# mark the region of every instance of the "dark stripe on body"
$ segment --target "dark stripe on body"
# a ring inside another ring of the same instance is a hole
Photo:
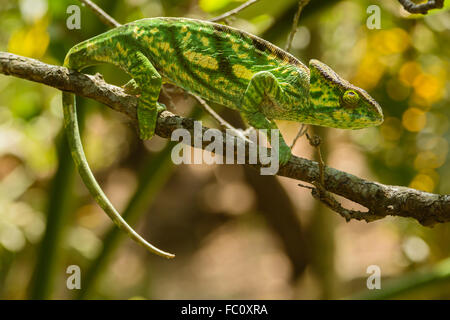
[[[219,52],[218,57],[218,67],[219,65],[218,71],[225,75],[228,81],[236,85],[238,89],[242,89],[242,87],[245,92],[246,84],[243,84],[244,79],[241,79],[236,76],[233,71],[230,62],[227,58],[225,53],[227,48],[224,47],[225,42],[221,33],[214,28],[213,31],[213,36],[215,48],[216,52]],[[227,47],[231,43],[226,43]],[[247,84],[248,82],[246,79],[245,81]]]
[[[195,72],[193,72],[191,68],[191,64],[185,59],[181,50],[181,44],[180,40],[176,38],[176,34],[179,34],[177,26],[173,24],[169,24],[168,28],[171,42],[175,51],[178,62],[182,67],[183,72],[187,73],[191,79],[198,83],[203,87],[208,90],[215,93],[216,95],[221,96],[230,101],[230,102],[235,100],[227,96],[224,92],[213,86],[212,86],[202,78],[198,76]],[[194,90],[196,88],[188,88]],[[181,83],[184,81],[180,81]]]

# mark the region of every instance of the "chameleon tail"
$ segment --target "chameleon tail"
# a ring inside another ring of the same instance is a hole
[[[98,184],[87,162],[83,149],[80,136],[76,112],[75,95],[67,92],[63,92],[63,101],[64,123],[69,145],[74,162],[84,183],[95,200],[117,226],[124,231],[135,241],[150,251],[160,256],[167,258],[172,258],[176,256],[174,255],[163,251],[150,244],[131,228],[116,210],[110,202]]]

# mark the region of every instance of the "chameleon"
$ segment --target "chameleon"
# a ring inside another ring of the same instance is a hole
[[[137,114],[140,139],[150,139],[154,135],[157,117],[166,107],[157,101],[163,82],[172,83],[207,100],[238,111],[247,123],[257,129],[278,129],[275,120],[287,120],[327,127],[347,129],[357,129],[379,125],[384,121],[381,106],[364,90],[346,81],[324,63],[315,59],[309,60],[309,68],[292,55],[260,37],[232,27],[197,19],[160,17],[139,20],[122,25],[78,44],[71,48],[65,57],[64,66],[77,71],[89,66],[104,63],[112,64],[129,74],[132,79],[124,87],[136,89],[139,95]],[[118,227],[126,232],[134,240],[155,254],[168,258],[175,256],[159,249],[145,240],[130,227],[113,206],[97,182],[86,160],[81,141],[77,119],[74,93],[63,92],[64,125],[73,159],[83,181],[96,201]],[[291,157],[291,149],[279,134],[279,165],[285,165]]]

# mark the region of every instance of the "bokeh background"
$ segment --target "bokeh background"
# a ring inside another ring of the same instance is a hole
[[[145,238],[164,249],[177,254],[177,259],[168,261],[149,254],[121,234],[93,201],[74,169],[62,132],[61,94],[57,89],[0,74],[0,299],[54,298],[151,299],[322,299],[355,297],[374,298],[450,299],[450,224],[426,228],[411,219],[389,217],[373,223],[346,221],[311,198],[310,191],[298,187],[296,181],[272,176],[260,176],[258,172],[238,165],[173,165],[170,158],[172,144],[158,137],[144,143],[139,140],[134,129],[123,116],[93,101],[79,99],[80,119],[83,125],[83,139],[89,162],[102,186],[114,204]],[[311,57],[324,61],[345,78],[368,91],[383,107],[386,122],[378,127],[355,131],[315,128],[310,129],[324,138],[323,151],[328,165],[368,179],[443,194],[450,194],[449,124],[450,108],[450,18],[448,9],[431,11],[427,16],[406,14],[395,0],[371,1],[362,0],[334,1],[312,0],[302,13],[291,52],[306,64]],[[70,46],[109,29],[87,8],[81,6],[81,30],[67,30],[67,6],[81,4],[74,0],[0,0],[0,49],[60,66]],[[98,0],[97,4],[121,23],[154,16],[184,16],[207,19],[240,5],[244,1],[228,0]],[[238,15],[230,24],[284,47],[297,6],[297,0],[261,0]],[[194,116],[210,127],[218,126],[189,96],[176,92],[172,96],[178,114]],[[369,291],[366,287],[367,269],[371,264],[381,267],[382,290]],[[79,265],[82,273],[82,290],[68,290],[66,268],[70,265]],[[366,27],[367,7],[375,3],[381,7],[381,30],[371,30]],[[108,82],[122,84],[128,80],[126,75],[108,65],[88,70],[102,73]],[[293,150],[296,155],[314,159],[314,152],[303,137]],[[295,137],[300,124],[286,122],[279,124],[288,142]],[[237,113],[214,105],[222,116],[238,127],[243,125]],[[343,201],[344,207],[359,208],[356,204]]]

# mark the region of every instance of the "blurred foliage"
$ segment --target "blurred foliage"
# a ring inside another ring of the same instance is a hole
[[[409,219],[389,218],[375,223],[345,222],[328,210],[315,220],[313,215],[323,209],[291,180],[274,178],[249,179],[240,166],[207,166],[197,165],[173,167],[170,161],[160,161],[168,149],[167,141],[159,138],[141,144],[134,130],[123,117],[96,102],[80,99],[86,126],[83,137],[89,161],[110,198],[121,212],[128,207],[144,236],[177,255],[176,261],[165,261],[149,255],[127,239],[113,246],[111,223],[95,204],[77,176],[72,187],[69,176],[74,173],[67,156],[61,142],[62,115],[60,92],[46,86],[0,75],[0,297],[4,299],[42,298],[74,298],[78,293],[66,289],[66,267],[72,264],[80,265],[84,277],[90,269],[88,289],[80,295],[85,298],[293,298],[348,297],[358,292],[370,295],[366,287],[366,268],[374,263],[382,269],[382,287],[391,278],[399,279],[417,270],[432,270],[422,280],[439,273],[433,285],[394,291],[390,297],[425,298],[449,298],[448,265],[450,228],[447,224],[428,229]],[[407,186],[434,193],[450,194],[449,126],[450,108],[450,19],[448,10],[435,10],[426,16],[406,14],[395,0],[378,1],[381,8],[381,30],[366,28],[368,0],[328,1],[312,0],[302,13],[298,31],[294,39],[292,53],[306,63],[311,58],[320,59],[353,83],[367,90],[382,105],[386,120],[380,127],[354,131],[328,129],[320,130],[327,142],[328,165],[384,183]],[[74,0],[2,0],[0,6],[0,49],[59,65],[72,45],[108,29],[84,6],[81,10],[81,30],[66,29],[67,7],[78,2]],[[207,19],[244,3],[237,0],[98,0],[97,4],[121,23],[152,16],[184,16]],[[296,0],[262,0],[238,14],[230,23],[284,47],[297,5]],[[285,194],[272,200],[293,202],[290,206],[274,205],[284,211],[263,210],[258,205],[266,193],[274,194],[273,188]],[[127,76],[108,65],[89,70],[102,73],[107,81],[118,84],[126,83]],[[186,115],[198,108],[192,99],[177,93],[173,98],[179,114]],[[278,225],[266,215],[285,216],[289,210],[297,218],[300,229],[283,232],[290,224]],[[329,221],[326,232],[335,250],[321,250],[317,234],[321,234],[324,219]],[[293,153],[310,157],[314,154],[301,140]],[[293,139],[298,124],[281,124],[286,137]],[[297,262],[288,249],[293,246],[306,255]],[[203,116],[206,126],[216,125],[210,118]],[[51,250],[40,241],[53,239]],[[143,179],[155,179],[151,185]],[[410,275],[400,286],[409,283]],[[91,268],[101,262],[102,268]]]

